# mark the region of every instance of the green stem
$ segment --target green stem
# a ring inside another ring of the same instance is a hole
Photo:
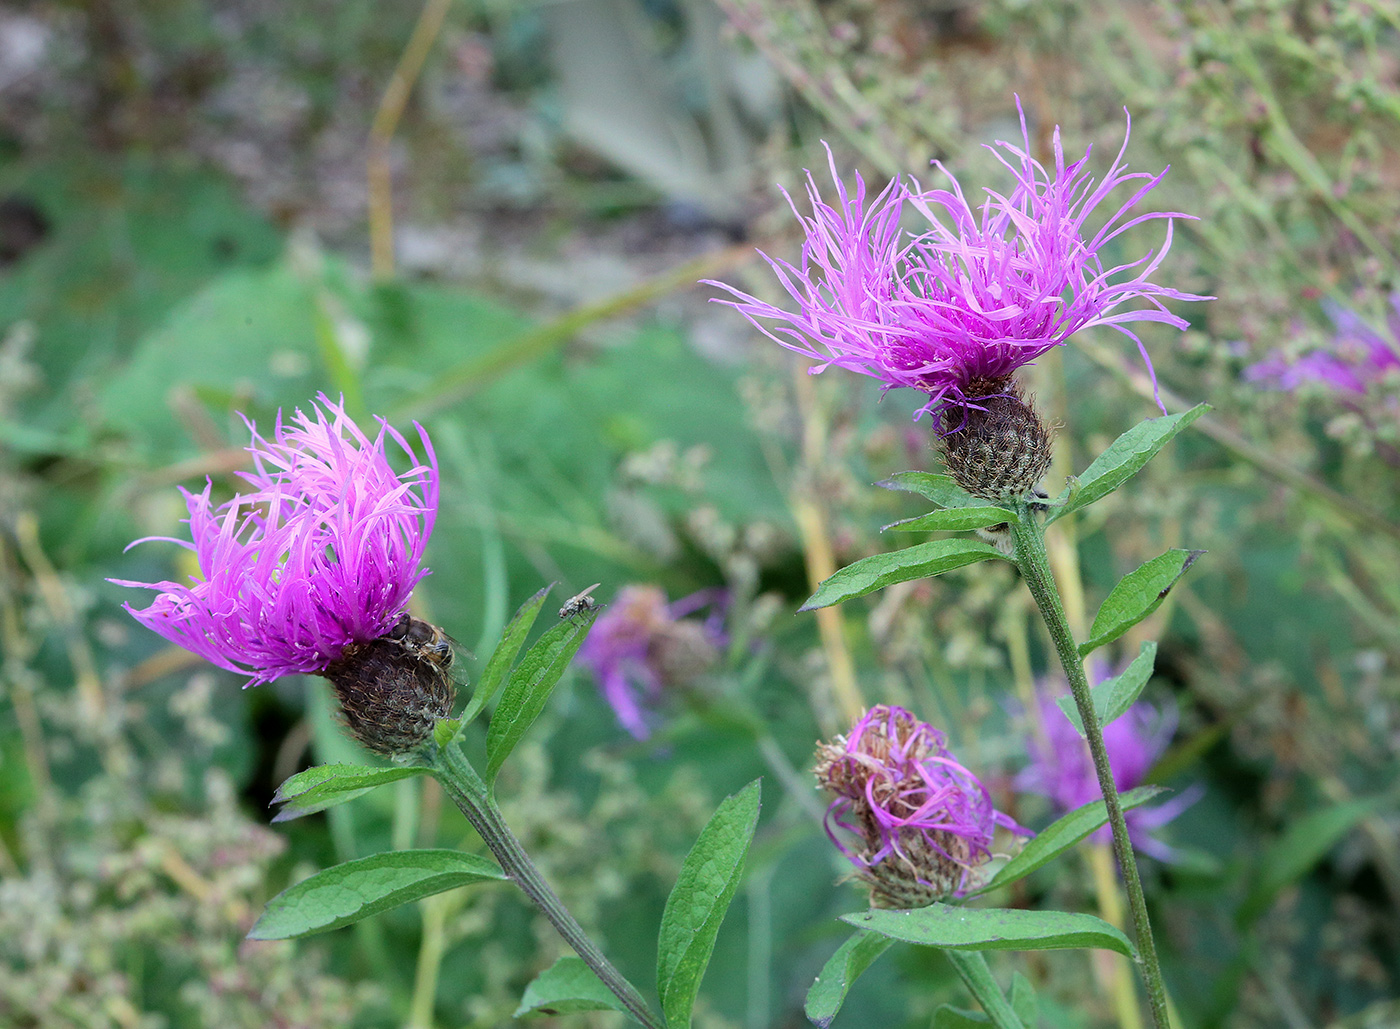
[[[997,1029],[1025,1029],[993,976],[981,951],[948,949],[944,953],[969,991],[979,1003]]]
[[[1015,561],[1049,631],[1073,692],[1108,813],[1116,856],[1123,878],[1137,940],[1139,969],[1146,987],[1155,1029],[1170,1029],[1165,989],[1140,878],[1099,722],[1081,659],[1051,572],[1044,544],[1043,529],[1035,513],[1025,504],[1017,505],[1018,521],[1011,523],[1016,543]]]
[[[455,743],[438,752],[434,768],[443,787],[487,845],[505,873],[531,900],[600,980],[621,1002],[627,1011],[647,1029],[666,1029],[664,1021],[651,1010],[639,992],[607,959],[557,897],[506,823],[488,788]]]

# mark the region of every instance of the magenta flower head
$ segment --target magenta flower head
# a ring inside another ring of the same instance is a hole
[[[722,592],[706,589],[670,604],[663,590],[653,586],[633,585],[622,588],[610,608],[598,618],[578,654],[581,663],[590,670],[621,725],[638,740],[650,736],[649,713],[669,689],[687,686],[714,665],[726,640],[722,625]],[[686,617],[708,607],[710,616],[703,620]]]
[[[991,845],[997,826],[1027,835],[1009,816],[995,810],[988,791],[973,773],[957,762],[945,747],[945,736],[901,707],[879,705],[866,712],[849,733],[819,747],[814,772],[820,785],[835,796],[825,816],[828,836],[856,868],[856,876],[870,887],[872,906],[916,909],[950,896],[960,896],[980,883],[980,869],[992,856]],[[854,843],[842,839],[854,835]]]
[[[894,179],[872,200],[859,174],[852,193],[843,183],[827,150],[837,203],[823,202],[813,175],[806,177],[812,217],[803,216],[788,198],[806,234],[799,265],[763,255],[798,308],[792,313],[722,283],[711,283],[735,296],[727,302],[774,341],[817,362],[813,374],[834,365],[876,378],[888,389],[907,386],[928,397],[917,413],[941,412],[945,438],[968,428],[977,435],[983,418],[998,422],[980,462],[1011,446],[1018,458],[1001,475],[1017,482],[989,481],[977,494],[987,496],[1029,491],[1048,465],[1049,436],[1032,414],[1030,423],[998,399],[1019,397],[1011,375],[1082,329],[1103,324],[1133,339],[1152,371],[1144,345],[1128,324],[1159,321],[1183,329],[1188,323],[1165,308],[1163,300],[1207,300],[1150,281],[1171,246],[1173,219],[1191,217],[1177,212],[1133,214],[1133,209],[1167,174],[1129,173],[1123,158],[1128,138],[1101,182],[1090,176],[1089,153],[1067,165],[1057,126],[1052,170],[1033,159],[1023,112],[1021,146],[999,140],[989,148],[1015,179],[1007,195],[988,189],[979,205],[969,202],[956,178],[940,164],[951,188],[925,191],[913,180]],[[1167,221],[1162,247],[1126,264],[1106,267],[1099,253],[1121,233],[1153,218]]]
[[[1324,300],[1322,306],[1334,328],[1330,349],[1315,351],[1291,360],[1277,350],[1264,360],[1245,368],[1244,379],[1291,392],[1310,382],[1322,383],[1338,393],[1364,394],[1369,387],[1400,367],[1400,293],[1394,293],[1388,298],[1391,311],[1387,313],[1385,335],[1376,330],[1354,311],[1331,300]]]
[[[436,517],[439,474],[430,441],[418,428],[427,464],[422,464],[404,437],[382,420],[372,440],[324,393],[308,415],[298,410],[287,425],[279,415],[271,440],[261,437],[251,422],[253,471],[239,474],[252,488],[215,507],[210,482],[199,495],[184,491],[192,540],[156,537],[191,549],[201,572],[186,582],[115,582],[158,591],[147,609],[126,608],[144,626],[222,668],[248,675],[251,686],[291,674],[321,673],[335,681],[353,729],[357,714],[338,680],[367,679],[359,688],[382,701],[397,688],[412,690],[419,657],[432,658],[423,673],[434,712],[451,703],[451,684],[444,671],[452,653],[434,628],[409,617],[405,611],[412,588],[428,573],[420,563]],[[409,470],[398,474],[385,454],[390,440],[408,458]]]
[[[1017,788],[1047,796],[1057,811],[1064,813],[1102,798],[1088,745],[1056,703],[1047,687],[1038,691],[1039,716],[1044,735],[1032,732],[1026,741],[1031,762],[1016,778]],[[1161,711],[1141,700],[1103,729],[1104,742],[1117,789],[1122,793],[1142,785],[1153,765],[1166,749],[1178,724],[1174,713]],[[1161,860],[1170,860],[1174,851],[1149,833],[1169,822],[1197,799],[1199,791],[1189,790],[1160,805],[1133,808],[1124,815],[1134,847]],[[1112,837],[1106,825],[1096,832],[1093,838],[1106,844]],[[1106,666],[1098,667],[1092,677],[1096,683],[1109,675]]]

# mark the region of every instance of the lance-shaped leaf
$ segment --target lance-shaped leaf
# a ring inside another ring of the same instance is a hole
[[[1019,520],[1014,512],[992,506],[945,509],[914,517],[884,526],[882,531],[951,531],[975,529]]]
[[[278,822],[302,817],[354,799],[381,785],[429,773],[426,767],[386,767],[380,768],[348,764],[331,764],[314,767],[296,774],[283,782],[274,795],[271,803],[283,806],[271,821]]]
[[[594,609],[579,613],[546,631],[527,652],[513,672],[491,719],[487,737],[487,759],[486,782],[491,785],[506,759],[544,708],[550,694],[582,643],[598,612]]]
[[[1152,675],[1158,645],[1150,640],[1142,644],[1139,654],[1120,675],[1104,680],[1091,689],[1091,697],[1101,730],[1126,712],[1137,699]],[[1057,704],[1074,726],[1081,737],[1086,737],[1083,723],[1073,696],[1065,696],[1057,699]]]
[[[1112,492],[1139,470],[1175,436],[1210,409],[1208,404],[1201,404],[1180,414],[1144,420],[1123,433],[1078,476],[1076,490],[1067,489],[1052,505],[1046,519],[1047,525],[1069,513],[1087,506]]]
[[[1018,971],[1013,974],[1011,989],[1009,993],[1009,999],[1014,1012],[1023,1025],[1032,1029],[1039,1024],[1039,1003],[1032,985],[1027,978]]]
[[[533,1013],[555,1015],[606,1009],[625,1011],[620,1001],[597,977],[580,958],[568,954],[538,976],[528,985],[514,1017]]]
[[[1278,893],[1303,877],[1360,821],[1377,810],[1395,803],[1395,792],[1325,806],[1294,820],[1285,833],[1262,856],[1254,885],[1236,915],[1237,924],[1242,928],[1269,908]]]
[[[1081,656],[1117,638],[1158,609],[1175,583],[1204,551],[1173,549],[1144,563],[1117,583],[1101,605],[1090,631],[1090,639],[1078,646]]]
[[[471,722],[494,696],[504,681],[548,594],[553,587],[552,583],[540,590],[522,605],[503,631],[502,638],[492,653],[476,684],[470,701],[460,717],[461,725],[465,726]]]
[[[716,940],[720,924],[742,878],[744,861],[756,827],[760,808],[760,782],[756,780],[721,803],[685,859],[676,884],[668,898],[663,913],[658,946],[658,992],[668,1029],[689,1029],[694,1002]]]
[[[1028,841],[1018,854],[999,869],[993,878],[971,895],[985,893],[1022,879],[1055,859],[1108,822],[1105,802],[1101,799],[1080,807],[1066,814]],[[1123,811],[1140,806],[1167,791],[1160,786],[1143,786],[1119,795]]]
[[[249,938],[265,940],[283,939],[333,930],[394,907],[461,886],[486,881],[506,880],[506,876],[495,864],[485,858],[448,849],[390,851],[339,864],[310,876],[274,897],[248,934]]]
[[[889,938],[873,933],[858,931],[845,941],[825,964],[807,994],[804,1008],[807,1019],[821,1029],[826,1029],[838,1014],[849,991],[856,981],[893,942]]]
[[[997,950],[1029,950],[1091,948],[1111,950],[1135,958],[1135,948],[1120,930],[1095,916],[1079,913],[1009,909],[977,909],[936,903],[927,907],[909,911],[878,909],[841,916],[847,924],[905,942],[948,949]]]
[[[804,611],[828,606],[864,595],[889,585],[931,576],[988,559],[1004,557],[999,551],[987,544],[967,539],[955,538],[931,541],[895,551],[864,558],[840,570],[823,582],[800,609]]]
[[[915,493],[924,497],[942,508],[952,508],[984,506],[987,502],[962,490],[950,476],[918,471],[907,471],[896,474],[876,485],[891,490]]]

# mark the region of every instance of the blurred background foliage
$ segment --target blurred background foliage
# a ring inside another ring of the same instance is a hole
[[[722,932],[696,1024],[709,1027],[801,1026],[805,988],[842,936],[833,918],[864,903],[819,829],[806,770],[814,739],[844,729],[858,703],[900,702],[947,729],[955,751],[1026,825],[1047,824],[1045,801],[1011,789],[1025,756],[1021,707],[1048,655],[1010,569],[981,565],[814,616],[792,614],[822,571],[887,546],[878,528],[913,511],[908,498],[869,487],[893,471],[936,464],[909,399],[836,374],[811,379],[694,282],[717,275],[773,293],[753,246],[791,257],[799,240],[774,181],[794,190],[830,142],[838,168],[936,181],[935,158],[974,183],[999,181],[983,142],[1016,134],[1012,93],[1021,95],[1038,155],[1048,156],[1052,126],[1105,167],[1131,110],[1135,168],[1174,167],[1151,202],[1187,213],[1161,279],[1220,299],[1184,311],[1193,329],[1147,336],[1169,409],[1207,399],[1216,409],[1120,493],[1057,529],[1054,559],[1082,619],[1121,574],[1171,545],[1210,551],[1120,654],[1162,640],[1151,698],[1181,719],[1155,780],[1204,793],[1166,832],[1178,860],[1147,865],[1150,897],[1183,1027],[1400,1026],[1400,865],[1395,797],[1400,706],[1400,393],[1393,360],[1355,392],[1314,381],[1281,391],[1246,369],[1346,350],[1338,317],[1360,318],[1395,353],[1400,237],[1400,8],[1391,0],[1075,3],[1058,0],[430,0],[426,8],[361,0],[37,0],[0,7],[0,1023],[16,1026],[496,1026],[508,1023],[524,986],[564,945],[507,889],[457,891],[297,945],[243,941],[264,900],[310,869],[394,845],[480,846],[422,780],[301,821],[270,828],[266,805],[279,780],[313,762],[368,759],[340,735],[320,680],[285,680],[253,691],[139,630],[118,605],[142,600],[106,578],[160,579],[190,572],[176,548],[128,540],[179,532],[179,484],[234,490],[249,416],[263,426],[324,388],[361,414],[425,422],[443,463],[443,505],[418,606],[460,640],[466,681],[517,603],[552,579],[561,598],[597,580],[605,603],[626,582],[729,591],[729,652],[701,681],[665,700],[658,733],[641,744],[623,733],[585,673],[572,674],[502,780],[507,814],[560,892],[630,976],[647,983],[661,905],[687,847],[720,797],[765,773],[767,805],[747,880]],[[1057,479],[1155,407],[1138,356],[1093,333],[1034,368],[1030,384],[1058,424]],[[937,954],[897,947],[860,982],[837,1026],[928,1026],[939,1002],[966,1003]],[[1114,1025],[1113,964],[1075,952],[994,960],[1037,984],[1046,1026]],[[1034,876],[1006,903],[1088,909],[1113,902],[1099,848]],[[422,62],[400,114],[381,101],[417,27]],[[392,179],[391,205],[372,205],[368,161]],[[618,1026],[602,1013],[538,1024]],[[382,236],[371,272],[371,208]]]

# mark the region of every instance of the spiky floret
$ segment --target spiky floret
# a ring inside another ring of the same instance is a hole
[[[989,148],[1014,177],[1015,186],[1006,196],[989,188],[978,207],[969,202],[956,178],[940,164],[951,188],[924,190],[912,179],[895,178],[867,204],[866,183],[856,174],[854,193],[847,190],[827,149],[837,204],[824,203],[811,172],[806,177],[812,217],[805,217],[787,197],[806,234],[799,265],[763,255],[799,309],[791,313],[723,283],[710,283],[734,295],[728,302],[775,342],[817,361],[813,374],[834,365],[880,379],[886,388],[907,387],[926,393],[928,400],[916,415],[948,405],[977,406],[969,386],[977,381],[1000,381],[1086,327],[1105,324],[1134,340],[1151,370],[1145,347],[1127,324],[1158,321],[1184,329],[1187,323],[1166,309],[1163,300],[1210,300],[1150,282],[1172,244],[1173,219],[1192,217],[1178,212],[1130,213],[1166,174],[1130,173],[1123,158],[1129,135],[1101,182],[1089,175],[1089,152],[1067,165],[1057,126],[1053,138],[1054,166],[1050,170],[1030,156],[1029,135],[1021,113],[1022,146],[998,140]],[[1121,233],[1153,218],[1167,221],[1162,247],[1126,264],[1106,268],[1099,252]],[[1097,210],[1122,186],[1136,186],[1096,230],[1088,227]],[[902,219],[911,214],[922,218],[917,231],[902,229]]]
[[[835,796],[826,814],[826,829],[833,842],[856,868],[856,876],[870,886],[873,906],[896,908],[918,908],[949,896],[960,895],[976,882],[978,870],[992,855],[991,844],[997,826],[1024,833],[1009,817],[996,810],[984,785],[949,753],[942,734],[901,707],[878,705],[868,710],[848,733],[818,747],[815,774],[820,785]]]
[[[126,609],[151,630],[222,668],[251,676],[249,686],[295,673],[320,673],[346,656],[348,648],[383,637],[404,612],[412,589],[427,573],[420,563],[435,520],[439,490],[436,458],[426,432],[418,428],[427,463],[422,465],[404,437],[381,419],[376,437],[368,438],[338,404],[321,394],[309,414],[298,410],[286,425],[279,414],[271,439],[263,438],[248,420],[254,471],[240,474],[251,489],[215,507],[210,482],[199,495],[185,491],[191,541],[156,536],[194,551],[201,573],[185,582],[116,582],[159,592],[147,609]],[[385,453],[390,441],[408,457],[409,470],[395,473]]]

